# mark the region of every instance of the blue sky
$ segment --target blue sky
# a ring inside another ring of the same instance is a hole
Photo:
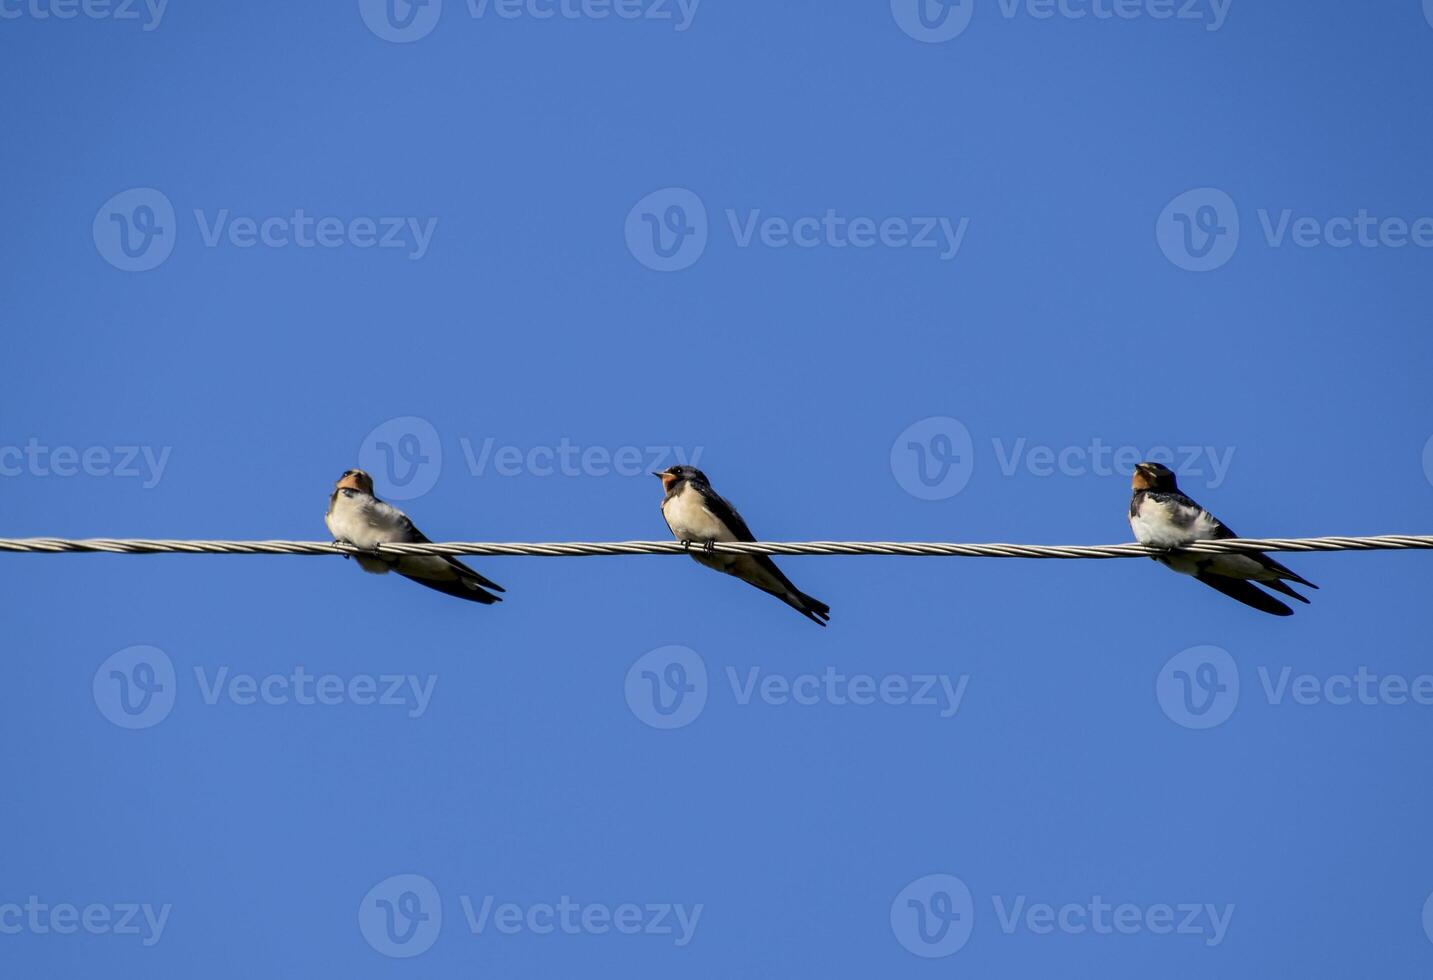
[[[1425,532],[1433,528],[1432,281],[1433,17],[1418,4],[966,0],[948,10],[909,3],[465,3],[59,6],[54,0],[0,0],[7,379],[0,396],[0,535],[323,539],[326,495],[343,469],[362,464],[434,540],[606,540],[664,538],[654,465],[695,459],[763,538],[1124,542],[1130,461],[1163,452],[1194,496],[1247,536]],[[0,971],[9,976],[313,976],[785,975],[1425,976],[1433,962],[1428,557],[1385,552],[1287,558],[1322,589],[1289,620],[1263,616],[1150,563],[784,558],[796,585],[832,605],[830,628],[683,558],[483,559],[474,565],[509,589],[501,606],[479,608],[330,557],[5,556],[7,683],[0,686]]]

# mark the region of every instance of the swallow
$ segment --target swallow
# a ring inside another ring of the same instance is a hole
[[[1142,462],[1135,469],[1132,480],[1132,496],[1128,518],[1137,540],[1150,548],[1177,549],[1196,541],[1231,539],[1239,535],[1178,489],[1175,473],[1160,463]],[[1291,616],[1292,609],[1257,586],[1261,586],[1306,603],[1310,601],[1285,583],[1286,579],[1317,590],[1317,586],[1263,553],[1219,554],[1185,554],[1155,557],[1157,561],[1179,573],[1186,574],[1232,598],[1261,611],[1278,616]]]
[[[653,474],[661,479],[665,493],[661,508],[664,519],[675,538],[683,543],[752,542],[756,539],[742,518],[730,504],[713,490],[705,474],[692,466],[680,465]],[[819,625],[824,626],[829,618],[829,606],[798,590],[768,555],[738,555],[708,552],[691,554],[694,559],[705,566],[734,576],[780,599]]]
[[[402,511],[374,496],[372,479],[365,471],[350,468],[340,477],[331,496],[325,522],[335,541],[368,550],[385,543],[429,543],[430,539],[423,535]],[[353,556],[364,571],[381,574],[394,571],[411,580],[448,595],[484,604],[492,604],[502,600],[492,593],[505,590],[451,556],[392,556],[359,554]]]

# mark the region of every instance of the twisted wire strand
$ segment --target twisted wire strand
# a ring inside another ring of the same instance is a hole
[[[974,557],[1038,559],[1101,559],[1151,557],[1169,553],[1134,543],[1103,545],[1031,545],[996,543],[891,542],[850,542],[836,541],[719,543],[709,546],[671,541],[580,542],[439,542],[416,544],[384,544],[371,551],[332,542],[268,540],[264,541],[22,538],[0,540],[0,552],[28,553],[199,554],[342,555],[368,554],[391,555],[576,557],[622,555],[677,555],[705,550],[734,554],[845,556]],[[1196,542],[1179,551],[1209,554],[1257,552],[1316,552],[1433,549],[1433,534],[1243,539]]]

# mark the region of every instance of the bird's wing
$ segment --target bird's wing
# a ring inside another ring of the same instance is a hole
[[[474,570],[453,556],[433,556],[441,560],[454,571],[486,588],[505,593],[505,589]],[[398,517],[398,533],[402,542],[416,544],[431,543],[430,539],[420,531],[406,515],[395,509]],[[449,590],[441,587],[433,580],[410,574],[406,576],[444,592]],[[467,592],[450,592],[449,594],[460,595],[469,599],[474,597]],[[400,573],[407,573],[409,569],[399,568]],[[495,597],[489,597],[489,601],[500,601]]]
[[[708,510],[731,531],[738,541],[747,542],[753,542],[757,540],[741,516],[730,503],[714,492],[703,494],[703,501]]]
[[[1260,552],[1245,553],[1245,557],[1251,558],[1282,577],[1314,589],[1318,587],[1279,562]],[[1214,526],[1212,540],[1224,540],[1240,537],[1236,532],[1213,515],[1207,514]],[[1305,602],[1309,601],[1291,590],[1288,594]]]
[[[1197,580],[1233,599],[1266,613],[1278,616],[1292,616],[1292,610],[1282,602],[1266,593],[1247,580],[1230,578],[1206,572],[1202,572],[1195,576]]]
[[[732,505],[714,491],[705,496],[705,504],[715,517],[727,526],[739,542],[756,542],[756,538],[740,515]],[[754,563],[781,583],[784,588],[793,593],[801,594],[788,577],[782,572],[769,555],[750,555]]]

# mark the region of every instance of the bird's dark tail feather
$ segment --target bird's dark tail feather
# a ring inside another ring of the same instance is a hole
[[[404,575],[404,577],[419,584],[451,596],[487,605],[502,601],[499,596],[494,595],[475,585],[467,585],[461,580],[436,580]]]
[[[1292,609],[1246,580],[1230,578],[1206,573],[1195,576],[1199,581],[1238,601],[1268,614],[1279,616],[1292,616]]]
[[[1299,593],[1281,580],[1261,581],[1263,586],[1293,598],[1306,604],[1310,604],[1310,600]],[[1316,589],[1317,586],[1310,586]]]
[[[817,624],[824,627],[830,617],[830,606],[806,594],[794,590],[791,594],[782,597],[787,603]]]
[[[1277,572],[1284,578],[1313,589],[1318,589],[1319,587],[1287,567],[1262,553],[1257,553],[1250,555],[1268,568]]]
[[[504,588],[488,579],[467,565],[452,557],[448,557],[448,562],[453,566],[464,576],[472,579],[485,588],[495,592],[505,592]]]

